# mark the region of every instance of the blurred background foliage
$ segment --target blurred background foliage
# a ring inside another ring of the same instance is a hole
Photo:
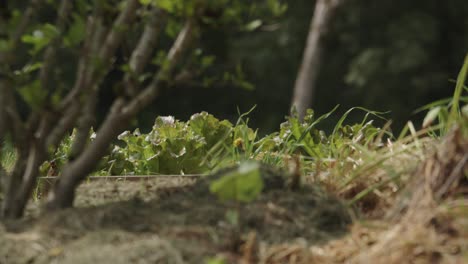
[[[435,100],[451,96],[454,85],[449,80],[455,79],[468,47],[468,1],[464,0],[378,0],[349,0],[339,11],[327,36],[325,55],[321,66],[315,100],[312,107],[319,115],[327,112],[337,105],[342,105],[324,124],[324,129],[332,128],[340,116],[350,107],[359,106],[379,111],[390,111],[387,117],[393,120],[393,129],[398,132],[409,118],[420,123],[423,116],[414,115],[413,110]],[[204,29],[199,40],[202,49],[194,51],[192,58],[194,62],[170,89],[164,90],[153,104],[140,115],[134,126],[146,131],[150,130],[157,115],[174,115],[177,119],[186,120],[194,113],[206,111],[221,119],[237,120],[240,112],[247,112],[254,104],[258,107],[250,114],[250,127],[260,128],[260,134],[265,134],[277,129],[288,113],[294,83],[301,59],[315,2],[308,0],[282,0],[279,6],[276,1],[268,1],[272,6],[257,6],[251,16],[242,19],[250,22],[244,26],[244,30],[228,30],[224,27],[211,26]],[[123,69],[114,69],[105,80],[106,88],[100,92],[102,116],[119,88],[113,80],[119,79],[123,73]],[[70,80],[59,80],[57,90],[72,84],[76,54],[70,54],[64,51],[60,58],[70,58],[69,63],[60,68],[61,76],[69,76]],[[160,41],[169,45],[173,29],[181,26],[176,19],[167,25],[166,37]],[[27,1],[12,1],[13,16],[21,16],[21,9]],[[55,15],[48,9],[40,10],[39,23],[48,21]],[[210,11],[214,21],[219,17],[223,7],[219,6]],[[119,52],[117,60],[128,57],[128,48],[123,47]],[[269,13],[260,20],[256,19],[263,8],[269,8]],[[127,43],[131,48],[138,37],[129,35]],[[87,12],[77,5],[75,12],[83,14]],[[107,1],[107,5],[111,6],[118,1]],[[251,1],[252,6],[257,4],[264,1]],[[52,5],[57,5],[56,1],[48,1]],[[109,13],[110,20],[116,14]],[[73,44],[72,34],[68,40]],[[34,67],[34,58],[30,64]],[[10,29],[3,27],[3,31]],[[195,79],[189,77],[197,75]]]
[[[463,0],[442,1],[438,0],[350,0],[340,10],[327,37],[327,48],[320,71],[318,88],[313,108],[318,114],[327,112],[338,104],[342,105],[333,117],[327,120],[330,128],[343,112],[354,106],[361,106],[380,111],[391,111],[388,116],[393,120],[393,127],[397,132],[409,119],[420,122],[422,116],[412,114],[416,108],[438,99],[451,96],[454,85],[450,81],[456,77],[468,47],[468,2]],[[251,115],[251,125],[264,133],[277,129],[288,112],[293,85],[300,62],[315,1],[303,0],[282,1],[288,5],[288,9],[282,17],[251,32],[210,32],[202,43],[216,56],[215,67],[218,71],[230,66],[241,68],[247,80],[255,87],[251,90],[232,86],[216,85],[206,88],[187,85],[168,90],[160,96],[147,115],[161,114],[166,115],[170,114],[183,119],[187,118],[193,113],[205,110],[220,118],[228,118],[232,120],[237,117],[236,107],[245,112],[253,105],[259,106]]]

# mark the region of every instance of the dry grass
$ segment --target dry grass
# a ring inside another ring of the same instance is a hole
[[[392,191],[391,184],[381,191],[375,190],[359,201],[360,209],[366,209],[362,220],[354,223],[350,228],[349,234],[341,239],[335,240],[323,245],[310,247],[303,243],[273,246],[259,251],[261,263],[468,263],[468,182],[467,178],[468,168],[468,138],[461,128],[456,127],[446,137],[435,145],[435,151],[431,148],[415,149],[419,154],[411,155],[416,152],[404,152],[400,155],[396,155],[386,161],[386,166],[393,165],[407,171],[408,177],[400,178],[399,192]],[[387,178],[386,172],[379,167],[374,170],[366,170],[367,175],[353,182],[340,195],[351,197],[357,193],[368,188],[373,182]],[[422,162],[417,162],[422,153],[424,158]]]

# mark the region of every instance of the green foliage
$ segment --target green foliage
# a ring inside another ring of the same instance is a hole
[[[319,159],[332,158],[342,154],[345,151],[350,151],[354,144],[359,144],[367,146],[376,141],[377,137],[384,132],[373,125],[373,121],[368,119],[369,114],[382,118],[379,113],[362,108],[352,108],[345,113],[336,125],[332,134],[328,135],[317,127],[323,120],[330,117],[336,110],[338,106],[329,112],[317,118],[314,117],[314,111],[308,110],[303,122],[301,122],[295,114],[287,118],[287,122],[281,123],[280,132],[271,134],[260,140],[258,145],[260,145],[264,152],[271,151],[279,151],[282,155],[298,153],[314,159]],[[344,122],[349,113],[356,109],[360,109],[367,112],[362,122],[352,125],[345,125]]]
[[[66,46],[72,47],[76,46],[83,41],[85,36],[86,30],[86,24],[83,17],[76,13],[74,13],[73,16],[72,23],[64,39],[64,42]]]
[[[104,170],[109,170],[108,173],[116,175],[123,174],[156,174],[163,173],[168,174],[191,173],[202,173],[209,169],[208,165],[202,163],[211,148],[216,144],[220,142],[227,144],[232,141],[230,136],[232,124],[226,120],[221,121],[206,112],[198,114],[194,114],[188,122],[181,122],[170,116],[166,117],[158,117],[155,121],[152,131],[147,134],[141,134],[138,129],[132,133],[128,131],[120,135],[118,138],[126,144],[123,146],[115,146],[107,159],[110,166]]]
[[[40,26],[30,34],[24,35],[21,38],[24,43],[30,44],[34,47],[29,51],[31,55],[35,55],[37,54],[45,48],[50,42],[50,41],[59,36],[59,31],[54,25],[47,23]]]
[[[95,28],[109,28],[113,20],[124,7],[125,1],[92,1],[78,0],[73,2],[71,13],[63,27],[63,32],[54,24],[57,18],[59,4],[56,0],[46,4],[38,4],[38,14],[33,16],[31,25],[27,25],[15,51],[10,51],[16,29],[20,28],[22,13],[27,7],[27,2],[9,3],[8,10],[11,14],[6,18],[0,19],[7,25],[0,28],[0,51],[12,54],[15,59],[15,65],[0,65],[1,74],[12,78],[18,94],[26,105],[26,111],[35,111],[49,101],[59,102],[66,92],[70,90],[76,78],[77,63],[80,57],[93,49],[82,50],[83,41],[90,30],[86,30],[88,15],[103,14],[103,20],[95,21]],[[209,31],[213,28],[236,32],[244,30],[246,24],[256,21],[264,21],[280,15],[287,8],[277,0],[264,0],[253,3],[247,1],[231,0],[157,0],[139,0],[143,6],[151,5],[166,11],[165,33],[160,36],[154,62],[163,72],[168,66],[167,55],[172,43],[188,18],[193,18],[197,21],[195,35],[205,34],[202,39],[211,38]],[[193,84],[198,82],[206,86],[211,86],[216,82],[223,79],[224,70],[219,74],[212,73],[208,76],[200,76],[205,72],[215,67],[215,57],[210,50],[202,49],[203,44],[193,47],[193,52],[188,52],[189,56],[184,56],[179,70],[190,73],[189,79]],[[123,44],[119,46],[115,62],[109,70],[125,69],[129,55],[129,47],[135,47],[147,19],[149,7],[142,7],[137,12],[135,22],[124,29],[129,32]],[[46,47],[59,38],[63,38],[57,44],[55,60],[47,78],[52,82],[51,87],[42,87],[37,80],[37,72],[43,65],[43,53]],[[239,67],[228,71],[226,83],[238,85],[246,89],[253,89],[253,85],[246,81],[246,77]],[[110,75],[102,85],[110,88],[104,93],[111,93],[120,83],[116,77]],[[97,73],[104,67],[95,54],[91,54],[88,67],[94,67]],[[154,67],[134,78],[142,83],[154,74]]]
[[[212,258],[207,258],[205,261],[206,264],[225,264],[227,263],[224,258],[220,257],[210,257]]]
[[[67,137],[64,138],[56,149],[50,149],[49,152],[53,152],[51,159],[43,163],[40,168],[40,174],[44,176],[52,172],[53,172],[53,175],[47,175],[50,176],[57,176],[62,168],[68,161],[71,153],[72,145],[76,136],[77,130],[73,129],[72,133]],[[93,129],[91,128],[89,135],[88,143],[91,142],[95,139],[96,135]]]
[[[211,183],[210,187],[210,191],[218,196],[218,198],[224,201],[227,200],[242,202],[249,202],[256,198],[261,192],[263,188],[263,182],[261,177],[260,166],[257,162],[248,161],[240,164],[235,170],[224,175],[219,179]]]
[[[314,112],[310,110],[302,123],[295,115],[289,117],[280,127],[280,131],[258,138],[257,132],[248,126],[248,112],[241,115],[235,125],[226,120],[220,120],[205,112],[194,114],[187,123],[180,121],[171,116],[157,117],[152,130],[147,133],[141,133],[138,129],[133,132],[127,131],[118,136],[120,143],[113,146],[111,153],[102,160],[95,173],[99,175],[133,175],[205,173],[216,168],[241,164],[241,170],[232,173],[212,186],[214,192],[227,196],[222,199],[237,199],[242,201],[251,199],[261,187],[258,176],[258,165],[250,161],[257,161],[275,166],[288,167],[287,158],[293,155],[300,155],[304,161],[304,170],[311,171],[315,168],[315,160],[335,158],[349,158],[353,155],[359,155],[359,145],[363,148],[377,148],[381,146],[383,130],[374,126],[372,121],[367,120],[369,115],[378,115],[377,112],[368,111],[362,122],[354,125],[344,125],[347,114],[354,109],[349,110],[342,118],[331,135],[317,128],[319,123],[330,116],[337,108],[315,119]],[[60,145],[50,161],[43,164],[41,171],[43,175],[53,166],[59,170],[68,159],[74,136],[72,132]],[[245,187],[239,182],[247,179]],[[91,131],[90,142],[95,134]],[[238,189],[226,190],[233,187]],[[243,188],[247,189],[245,194]]]
[[[47,91],[43,89],[42,88],[39,80],[35,80],[31,82],[30,82],[19,88],[19,93],[23,100],[33,109],[38,109],[42,104],[46,98],[47,94]]]

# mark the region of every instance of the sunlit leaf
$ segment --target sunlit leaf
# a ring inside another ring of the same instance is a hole
[[[441,111],[441,107],[439,106],[430,110],[426,115],[423,121],[423,128],[425,128],[431,125],[438,116],[440,111]]]
[[[260,167],[258,163],[252,162],[244,162],[237,169],[230,173],[224,175],[219,179],[211,183],[210,187],[210,191],[218,196],[219,199],[224,200],[231,200],[245,202],[249,202],[256,198],[261,192],[263,188],[263,181],[261,177]]]
[[[73,20],[71,25],[67,33],[64,41],[66,45],[71,46],[75,46],[79,44],[84,39],[86,32],[86,26],[84,20],[80,15],[75,13],[74,15],[73,13]]]
[[[263,22],[261,20],[257,19],[255,20],[254,20],[249,23],[245,26],[245,29],[248,31],[253,31],[257,29],[262,26]]]

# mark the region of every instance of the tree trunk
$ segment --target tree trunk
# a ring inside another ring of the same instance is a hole
[[[125,104],[123,100],[118,99],[114,103],[110,112],[98,131],[96,139],[84,149],[80,156],[66,165],[63,170],[59,181],[55,184],[53,192],[51,192],[46,205],[46,210],[54,210],[66,208],[72,206],[75,195],[75,189],[95,167],[106,153],[113,139],[124,130],[131,116],[121,114],[122,107]]]
[[[316,82],[319,72],[324,49],[324,45],[323,36],[327,33],[330,22],[337,7],[345,1],[343,0],[316,0],[316,2],[313,16],[311,20],[307,41],[304,52],[302,61],[295,83],[293,97],[291,107],[293,107],[297,110],[299,118],[303,119],[307,108],[310,108],[314,99],[314,95]]]
[[[192,40],[195,28],[195,21],[191,18],[180,32],[168,54],[168,61],[169,63],[165,69],[160,71],[149,85],[131,100],[127,102],[121,98],[115,100],[109,113],[97,132],[96,138],[92,143],[88,145],[76,159],[69,162],[64,168],[59,182],[55,184],[53,192],[49,195],[46,210],[52,211],[72,207],[75,196],[75,191],[77,187],[95,167],[106,153],[113,139],[124,130],[130,120],[156,97],[164,81],[170,74],[172,70],[180,61],[184,52],[186,51]]]

